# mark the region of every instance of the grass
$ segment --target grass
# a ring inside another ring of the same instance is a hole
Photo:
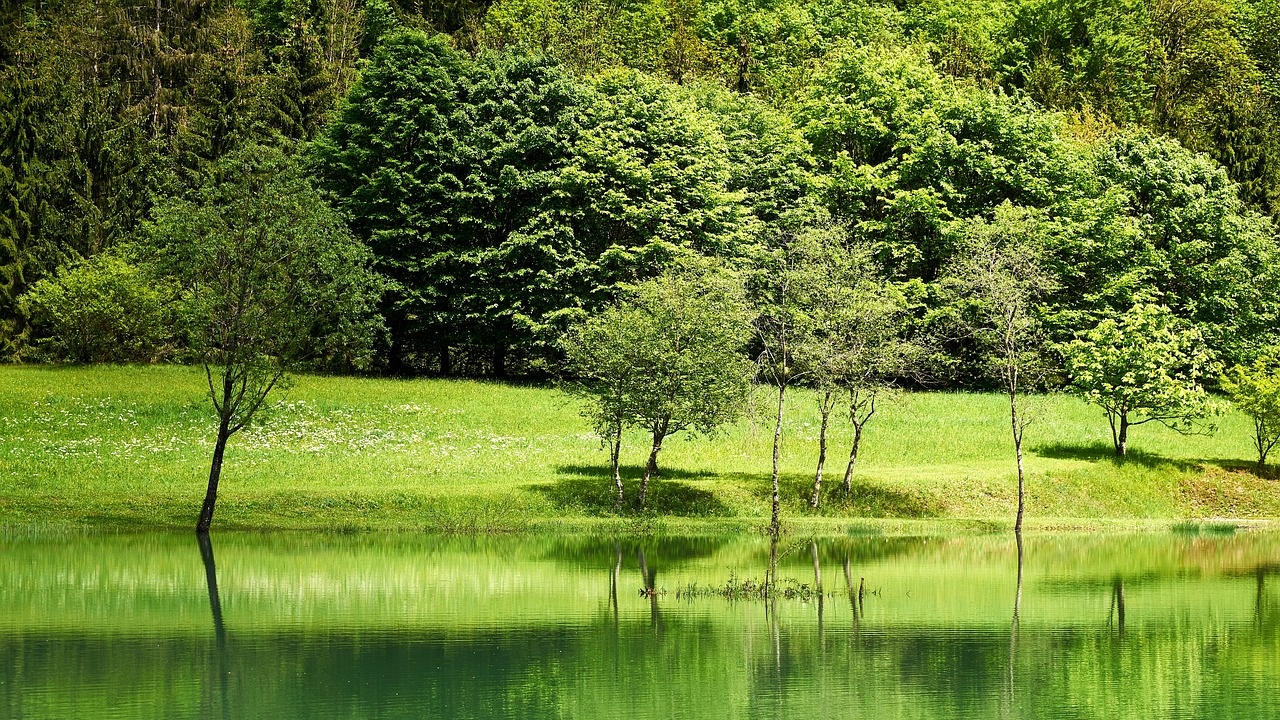
[[[224,529],[423,530],[465,533],[541,530],[604,529],[640,532],[756,529],[768,518],[771,426],[763,392],[761,410],[712,439],[670,440],[663,449],[661,476],[650,489],[650,512],[614,514],[606,454],[569,397],[553,389],[471,381],[395,380],[302,376],[256,426],[231,439],[215,525]],[[194,524],[207,473],[213,429],[201,372],[181,366],[74,368],[0,367],[0,524],[112,528],[183,528]],[[816,454],[816,398],[795,393],[785,434],[783,490],[787,522],[796,532],[909,532],[924,526],[979,531],[1009,527],[1016,500],[1006,402],[999,394],[908,393],[886,407],[869,427],[851,494],[841,488],[849,428],[842,418],[834,427],[821,513],[806,508]],[[1237,413],[1219,418],[1217,434],[1187,437],[1150,424],[1134,429],[1128,460],[1112,458],[1108,426],[1098,410],[1067,396],[1034,398],[1028,432],[1029,524],[1044,529],[1181,524],[1280,517],[1280,483],[1252,472],[1249,422]],[[624,440],[624,479],[634,484],[648,448],[643,434],[633,433]]]

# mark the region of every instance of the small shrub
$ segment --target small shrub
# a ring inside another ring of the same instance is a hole
[[[60,270],[55,276],[38,281],[20,299],[22,311],[35,330],[34,354],[42,359],[83,363],[118,362],[152,362],[163,359],[172,351],[172,322],[171,306],[174,293],[167,285],[155,282],[122,258],[104,254]]]

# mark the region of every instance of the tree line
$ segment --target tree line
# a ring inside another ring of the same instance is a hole
[[[566,3],[538,0],[430,5],[398,0],[23,0],[0,9],[0,338],[5,356],[19,360],[204,362],[224,444],[291,367],[460,375],[574,376],[601,401],[592,418],[616,451],[624,425],[643,425],[654,437],[641,495],[669,433],[712,428],[732,417],[751,374],[777,390],[774,478],[789,387],[819,388],[823,432],[812,502],[820,502],[829,413],[848,411],[856,426],[844,483],[884,388],[905,385],[1000,387],[1007,395],[1021,474],[1021,393],[1064,384],[1105,409],[1120,455],[1132,427],[1152,420],[1185,429],[1213,414],[1204,386],[1218,384],[1252,409],[1270,402],[1280,301],[1277,225],[1277,68],[1274,0],[1163,2],[1049,0],[895,3],[719,0]],[[1260,465],[1274,444],[1271,415],[1257,416]],[[706,388],[690,406],[677,386],[691,376]]]
[[[1222,4],[984,2],[897,6],[872,3],[643,3],[615,9],[532,1],[441,7],[373,0],[164,0],[24,1],[0,15],[0,197],[3,201],[0,316],[5,355],[19,359],[90,359],[65,352],[49,317],[20,299],[35,283],[146,242],[146,224],[169,199],[194,197],[221,161],[245,147],[278,147],[372,251],[375,267],[392,282],[380,306],[390,331],[373,362],[395,372],[548,376],[564,360],[556,340],[569,326],[611,303],[621,285],[657,275],[685,250],[747,266],[759,260],[775,236],[830,223],[869,248],[885,275],[913,299],[911,321],[924,333],[952,311],[938,281],[971,223],[990,222],[1003,204],[1042,216],[1056,288],[1044,299],[1046,331],[1060,343],[1139,302],[1155,301],[1202,328],[1208,342],[1232,362],[1246,362],[1272,342],[1278,305],[1272,166],[1273,17],[1265,2]],[[177,348],[170,336],[148,351],[103,345],[89,353],[96,359],[158,359]],[[965,340],[945,346],[959,368],[954,383],[984,382]]]

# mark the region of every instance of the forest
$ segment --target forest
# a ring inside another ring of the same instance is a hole
[[[454,0],[19,0],[0,10],[0,338],[7,359],[87,362],[184,360],[193,350],[179,310],[206,258],[178,240],[207,237],[219,220],[201,209],[235,207],[331,258],[329,282],[287,332],[304,339],[310,366],[406,373],[545,377],[563,371],[565,332],[614,303],[623,289],[701,256],[750,278],[772,277],[798,237],[858,249],[905,310],[905,334],[930,340],[949,372],[933,374],[935,385],[991,386],[974,338],[947,330],[969,301],[946,281],[977,235],[1033,237],[1047,278],[1033,312],[1062,369],[1069,342],[1139,307],[1158,307],[1199,332],[1221,366],[1249,364],[1275,342],[1280,305],[1277,219],[1280,209],[1280,9],[1275,0],[903,0],[899,2],[776,0]]]

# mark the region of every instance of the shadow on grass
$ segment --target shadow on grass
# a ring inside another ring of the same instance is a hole
[[[813,511],[809,505],[814,479],[812,475],[805,473],[783,473],[780,478],[780,498],[785,512],[806,515],[873,518],[900,518],[913,519],[939,517],[946,512],[940,498],[928,491],[920,488],[898,489],[874,483],[855,477],[850,491],[846,493],[843,483],[843,474],[824,477],[819,511]],[[765,502],[771,501],[772,488],[769,475],[732,474],[723,476],[751,489],[754,495]]]
[[[1214,461],[1168,457],[1131,448],[1123,458],[1115,454],[1114,447],[1102,441],[1092,443],[1050,443],[1033,446],[1030,450],[1041,457],[1057,459],[1079,460],[1093,462],[1107,461],[1116,466],[1133,464],[1148,468],[1175,468],[1181,470],[1190,470],[1202,467],[1207,464],[1221,465],[1221,462]]]
[[[559,510],[572,511],[595,516],[616,515],[616,491],[613,485],[611,469],[588,466],[569,466],[557,469],[562,474],[570,474],[575,469],[586,471],[552,483],[530,485],[528,489],[543,495]],[[731,510],[710,491],[670,479],[674,477],[702,477],[706,475],[664,471],[662,476],[651,479],[648,489],[645,513],[687,517],[731,516]],[[633,468],[623,472],[624,498],[622,515],[638,513],[639,472]]]
[[[612,467],[605,465],[561,465],[556,468],[557,474],[566,476],[599,478],[602,482],[612,484]],[[692,471],[663,467],[659,467],[658,472],[651,481],[656,480],[695,479],[703,479],[717,477],[716,473],[704,470]],[[621,464],[620,471],[625,485],[630,480],[638,483],[644,469],[643,465],[635,465]]]
[[[1250,474],[1261,480],[1272,481],[1280,480],[1280,467],[1271,460],[1265,468],[1260,468],[1256,461],[1230,460],[1218,460],[1216,461],[1202,461],[1208,464],[1213,464],[1228,472]]]
[[[1157,468],[1171,468],[1183,471],[1202,470],[1209,467],[1215,467],[1228,472],[1250,474],[1265,480],[1280,480],[1280,469],[1273,465],[1261,468],[1254,462],[1237,459],[1171,458],[1152,453],[1130,449],[1124,458],[1116,456],[1112,445],[1101,442],[1083,444],[1063,443],[1044,444],[1033,447],[1032,451],[1041,457],[1095,462],[1106,461],[1118,467],[1131,463],[1150,469]]]

